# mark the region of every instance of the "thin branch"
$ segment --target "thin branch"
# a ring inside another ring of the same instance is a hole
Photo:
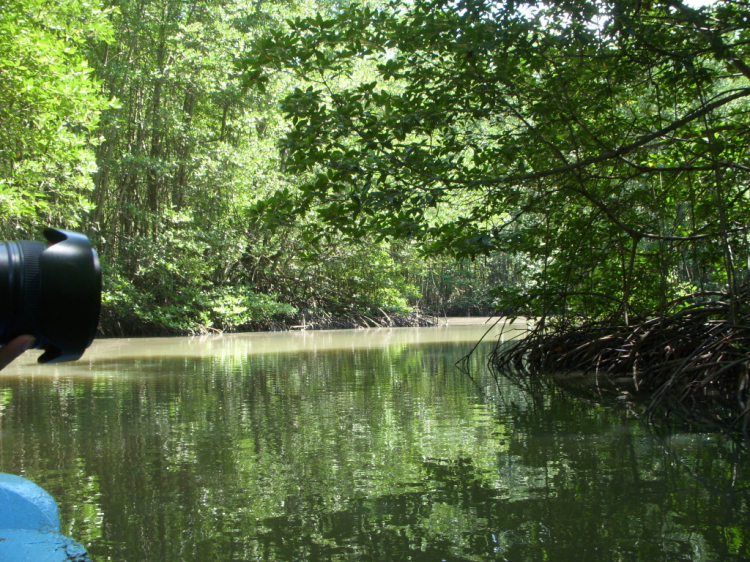
[[[555,168],[525,174],[511,175],[500,178],[468,181],[453,180],[452,183],[464,184],[469,187],[496,185],[506,183],[517,183],[559,175],[579,170],[592,165],[623,156],[700,118],[714,110],[733,101],[750,95],[750,88],[742,88],[729,95],[702,106],[689,113],[683,117],[658,130],[646,135],[631,143],[623,145],[618,148],[606,151],[577,162]]]

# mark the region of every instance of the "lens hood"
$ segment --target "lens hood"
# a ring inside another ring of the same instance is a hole
[[[39,358],[40,363],[76,360],[93,341],[98,326],[101,303],[101,270],[98,256],[85,235],[69,231],[47,228],[43,234],[50,244],[39,256],[40,282],[40,304],[38,314],[38,327],[44,341],[40,342],[46,351]]]

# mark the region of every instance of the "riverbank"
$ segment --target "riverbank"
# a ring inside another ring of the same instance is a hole
[[[270,318],[247,323],[230,330],[220,330],[210,326],[197,326],[192,329],[181,330],[169,327],[166,323],[160,324],[145,321],[135,315],[126,315],[105,306],[102,308],[97,338],[155,337],[191,336],[224,333],[265,332],[308,330],[354,329],[400,327],[422,327],[452,325],[487,324],[498,321],[498,317],[484,316],[440,316],[423,309],[414,309],[409,314],[391,313],[381,310],[376,313],[355,313],[337,314],[324,311],[304,311],[292,316]]]
[[[102,338],[152,337],[196,336],[201,335],[226,333],[267,332],[302,330],[320,330],[366,328],[405,327],[423,327],[440,325],[440,318],[424,311],[415,310],[408,314],[389,314],[384,311],[374,314],[355,313],[347,314],[330,314],[324,311],[304,312],[292,316],[272,318],[246,323],[230,330],[219,330],[214,327],[198,325],[191,329],[176,329],[164,324],[157,324],[144,321],[134,315],[122,315],[104,306],[101,314],[97,337]]]

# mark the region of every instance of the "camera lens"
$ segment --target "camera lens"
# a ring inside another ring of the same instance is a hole
[[[101,298],[101,271],[98,257],[86,236],[73,232],[48,228],[43,232],[49,244],[32,241],[12,241],[0,242],[0,345],[22,334],[32,334],[36,339],[36,347],[46,349],[39,359],[39,363],[66,361],[78,359],[93,340],[98,326]]]

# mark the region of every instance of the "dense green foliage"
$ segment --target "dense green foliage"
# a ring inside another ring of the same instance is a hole
[[[15,237],[15,229],[25,229],[36,221],[54,223],[62,221],[79,222],[90,208],[91,174],[97,169],[91,149],[96,142],[99,112],[110,104],[97,93],[97,83],[92,79],[90,67],[81,49],[87,41],[109,39],[111,32],[104,12],[79,2],[51,2],[44,0],[4,0],[0,4],[0,218],[0,230],[5,237]]]
[[[53,224],[86,232],[97,247],[105,270],[104,333],[183,333],[268,327],[344,317],[379,317],[408,314],[417,303],[444,312],[447,307],[477,309],[449,284],[436,291],[435,272],[444,286],[453,265],[435,263],[427,278],[415,246],[391,243],[365,236],[352,239],[330,233],[322,239],[314,216],[271,226],[249,209],[277,191],[296,190],[300,177],[286,173],[277,147],[288,126],[279,109],[279,98],[294,87],[294,80],[282,76],[266,83],[262,93],[236,69],[237,57],[268,31],[282,28],[284,17],[334,10],[331,4],[308,2],[270,3],[200,0],[188,5],[174,0],[45,3],[34,0],[18,0],[4,6],[0,18],[0,136],[1,221],[5,240],[37,236],[42,225]],[[421,297],[420,287],[429,281],[430,303]]]
[[[744,62],[750,10],[730,0],[694,10],[678,2],[551,2],[536,4],[431,1],[354,4],[308,0],[281,2],[134,0],[69,1],[11,0],[0,9],[0,223],[4,239],[34,236],[46,223],[85,231],[98,247],[106,273],[104,325],[108,333],[206,332],[409,313],[416,305],[437,314],[481,314],[490,311],[631,317],[664,313],[676,297],[736,290],[745,280],[748,259],[747,134],[748,65]]]
[[[254,80],[270,80],[279,72],[291,72],[304,83],[283,99],[283,108],[293,124],[284,141],[287,169],[308,179],[297,192],[280,192],[260,209],[266,216],[314,214],[320,222],[354,237],[368,233],[417,241],[430,252],[466,257],[511,255],[529,282],[497,288],[503,306],[535,313],[553,312],[601,316],[663,313],[675,297],[727,288],[731,292],[744,281],[748,252],[748,104],[750,69],[746,63],[749,11],[744,4],[727,1],[696,10],[674,0],[659,2],[558,2],[532,3],[428,0],[396,2],[380,9],[354,4],[331,17],[298,18],[254,47],[243,66]]]

